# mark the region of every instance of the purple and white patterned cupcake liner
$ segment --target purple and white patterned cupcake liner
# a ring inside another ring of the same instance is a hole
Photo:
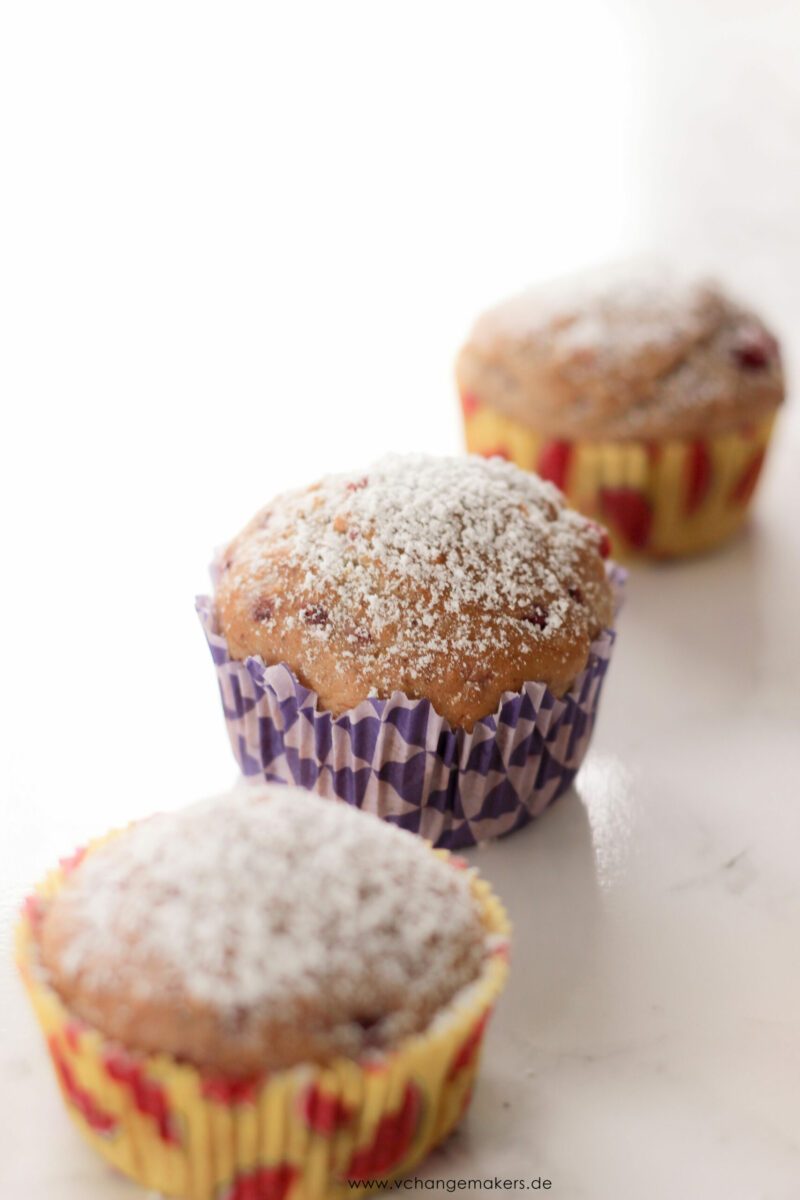
[[[471,732],[452,727],[426,700],[413,700],[398,691],[388,699],[368,699],[337,717],[319,709],[316,693],[302,686],[287,664],[265,665],[261,659],[233,660],[216,625],[211,597],[200,596],[196,606],[215,665],[231,746],[244,777],[303,786],[360,807],[449,849],[462,848],[512,832],[537,816],[571,785],[588,747],[615,637],[614,629],[603,630],[591,645],[587,665],[568,692],[558,699],[543,683],[526,683],[519,693],[505,693],[495,713],[476,722]],[[626,572],[613,564],[608,571],[620,608]]]

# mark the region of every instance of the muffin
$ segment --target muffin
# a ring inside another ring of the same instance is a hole
[[[315,1198],[347,1191],[349,1181],[387,1177],[412,1166],[453,1127],[467,1106],[487,1017],[506,977],[508,927],[502,908],[484,883],[461,862],[367,815],[294,788],[249,788],[135,825],[61,867],[30,902],[19,932],[19,961],[47,1040],[65,1100],[80,1129],[108,1161],[150,1189],[191,1200],[257,1195]]]
[[[469,451],[504,456],[556,483],[578,509],[609,527],[616,556],[670,557],[704,550],[727,538],[742,525],[758,480],[777,409],[785,393],[778,342],[757,315],[735,302],[712,284],[675,282],[653,274],[613,271],[600,276],[533,289],[482,315],[457,359],[456,370]]]
[[[530,818],[568,786],[586,749],[612,642],[615,593],[604,531],[567,507],[557,488],[499,459],[389,456],[362,472],[329,476],[307,489],[282,495],[265,507],[221,553],[217,562],[215,596],[197,601],[217,669],[233,751],[245,775],[301,784],[357,804],[451,848],[510,831]]]

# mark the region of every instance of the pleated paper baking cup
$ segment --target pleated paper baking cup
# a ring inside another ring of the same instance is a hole
[[[744,523],[761,471],[774,422],[773,416],[727,433],[701,439],[677,439],[653,441],[619,441],[557,440],[539,435],[531,429],[492,410],[470,394],[461,397],[468,451],[486,456],[500,455],[558,485],[573,506],[605,525],[611,535],[613,552],[617,558],[644,557],[665,558],[701,552],[729,538]]]
[[[49,875],[27,902],[17,929],[16,959],[46,1042],[66,1107],[83,1137],[109,1164],[156,1193],[185,1200],[318,1200],[351,1194],[367,1181],[390,1179],[413,1168],[456,1125],[468,1106],[488,1018],[507,977],[509,926],[504,909],[483,879],[471,875],[472,890],[481,909],[488,950],[481,974],[444,1009],[425,1032],[402,1042],[395,1051],[360,1061],[336,1060],[327,1066],[306,1065],[245,1079],[217,1077],[166,1056],[133,1054],[72,1016],[48,982],[39,964],[37,930],[44,908],[81,856],[77,856]],[[453,869],[465,865],[453,857]]]
[[[471,732],[451,726],[426,700],[413,700],[398,691],[388,699],[369,699],[337,717],[319,708],[317,694],[302,686],[287,664],[267,665],[255,656],[242,661],[230,659],[225,639],[217,630],[212,599],[200,596],[197,608],[215,665],[230,743],[245,778],[300,785],[332,798],[338,798],[429,839],[434,845],[455,849],[509,833],[536,817],[571,785],[588,747],[615,637],[613,629],[606,629],[593,641],[586,666],[568,692],[558,699],[543,683],[527,682],[519,693],[505,693],[495,713],[477,722]],[[611,581],[621,602],[625,572],[611,567]]]

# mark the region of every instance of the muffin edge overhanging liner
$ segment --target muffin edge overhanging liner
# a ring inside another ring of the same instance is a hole
[[[357,1061],[340,1059],[323,1066],[308,1064],[245,1079],[226,1079],[164,1055],[131,1052],[73,1015],[47,980],[39,961],[37,931],[45,906],[85,855],[107,840],[100,839],[53,870],[27,900],[16,930],[16,961],[46,1043],[66,1107],[83,1138],[110,1164],[148,1189],[185,1200],[248,1200],[252,1195],[277,1200],[317,1200],[346,1195],[373,1179],[390,1179],[411,1169],[456,1126],[468,1107],[479,1064],[485,1028],[508,973],[510,927],[505,910],[485,880],[470,871],[471,890],[481,910],[487,942],[484,966],[477,980],[458,993],[427,1028],[390,1051]],[[443,851],[435,852],[458,868],[467,864]]]
[[[302,685],[287,664],[265,665],[262,659],[231,660],[224,637],[217,631],[212,597],[199,596],[195,605],[214,661],[230,744],[243,775],[250,780],[297,784],[371,812],[448,849],[461,849],[508,833],[528,823],[570,786],[587,751],[616,634],[614,627],[603,629],[591,644],[587,664],[568,691],[558,699],[543,683],[527,682],[518,693],[505,692],[495,713],[478,721],[471,732],[453,728],[426,700],[413,700],[398,691],[388,699],[368,699],[337,717],[319,709],[317,694]],[[612,562],[606,567],[618,612],[622,604],[627,572]]]

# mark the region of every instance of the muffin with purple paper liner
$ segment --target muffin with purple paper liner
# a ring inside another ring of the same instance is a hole
[[[622,572],[605,561],[609,542],[602,528],[569,508],[556,487],[500,459],[387,456],[363,473],[332,475],[304,490],[287,493],[266,506],[218,557],[214,597],[199,597],[197,607],[214,660],[232,747],[244,776],[302,785],[370,811],[450,849],[511,832],[537,815],[570,785],[586,752],[614,639],[612,625],[621,594]]]

